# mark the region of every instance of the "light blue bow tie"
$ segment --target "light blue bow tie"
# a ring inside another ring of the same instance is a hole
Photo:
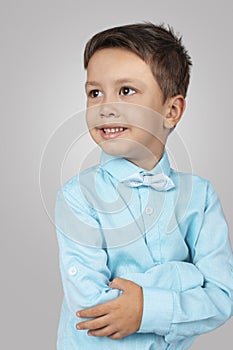
[[[167,175],[163,173],[152,175],[145,175],[141,173],[136,173],[134,174],[129,176],[122,180],[121,182],[125,183],[127,186],[134,187],[146,186],[151,187],[158,191],[167,191],[175,187],[174,183],[173,182]]]

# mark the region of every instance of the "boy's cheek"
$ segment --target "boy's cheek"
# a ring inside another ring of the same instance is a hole
[[[163,118],[160,114],[153,110],[144,107],[138,106],[133,106],[133,108],[128,112],[127,117],[127,122],[131,125],[135,127],[156,137],[160,137],[162,132],[163,132]]]

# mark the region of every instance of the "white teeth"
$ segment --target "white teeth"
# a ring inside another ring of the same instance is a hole
[[[124,131],[124,128],[122,127],[118,127],[120,128],[117,127],[115,128],[110,128],[112,129],[108,128],[105,128],[103,129],[106,134],[115,133]]]

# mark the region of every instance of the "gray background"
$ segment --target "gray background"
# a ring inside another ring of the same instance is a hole
[[[71,115],[85,108],[85,101],[83,89],[85,75],[82,65],[82,55],[84,44],[89,37],[98,31],[111,26],[147,20],[157,23],[167,22],[183,35],[184,41],[193,59],[192,79],[187,102],[187,111],[178,129],[191,158],[193,171],[207,178],[211,181],[220,197],[229,226],[232,241],[233,220],[231,215],[232,179],[232,82],[233,78],[232,5],[231,1],[219,1],[215,4],[210,1],[165,0],[161,1],[111,1],[103,0],[93,1],[10,0],[1,2],[0,15],[1,57],[0,73],[1,89],[1,236],[1,334],[0,345],[1,349],[55,349],[56,333],[62,297],[62,291],[58,263],[58,251],[54,228],[47,215],[41,200],[39,182],[39,171],[42,152],[49,138],[56,128]],[[200,336],[191,349],[219,349],[220,345],[226,349],[230,348],[233,319],[216,331]],[[54,159],[59,155],[59,148],[54,153]]]

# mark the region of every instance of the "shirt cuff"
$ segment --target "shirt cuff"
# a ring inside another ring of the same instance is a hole
[[[173,314],[173,293],[174,292],[160,289],[155,290],[150,288],[143,288],[143,314],[141,324],[138,332],[143,333],[155,333],[159,335],[165,336],[169,332],[172,320]]]

